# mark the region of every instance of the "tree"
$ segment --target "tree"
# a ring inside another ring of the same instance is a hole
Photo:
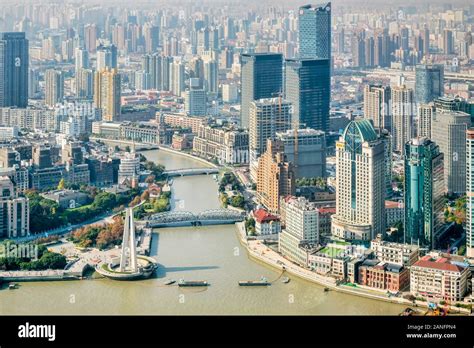
[[[231,200],[231,205],[234,207],[243,208],[245,203],[244,197],[241,195],[235,195],[237,196],[233,196]]]
[[[136,206],[137,205],[141,202],[140,196],[137,195],[130,203],[129,206],[132,207]]]
[[[57,187],[58,190],[64,190],[65,186],[65,182],[64,178],[62,178],[59,183]]]

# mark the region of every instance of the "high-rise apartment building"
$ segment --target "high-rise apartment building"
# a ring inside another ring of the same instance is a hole
[[[250,54],[241,54],[241,126],[245,128],[249,127],[250,104],[255,100],[266,98],[273,98],[283,92],[282,85],[283,63],[283,58],[282,54],[276,53],[250,53]]]
[[[102,119],[105,121],[113,121],[117,120],[121,113],[121,77],[117,70],[118,69],[107,69],[96,72],[94,82],[94,103],[96,107],[102,110]]]
[[[101,44],[97,49],[96,56],[97,57],[96,64],[96,70],[101,71],[105,69],[117,69],[117,47],[114,45],[105,46]]]
[[[292,103],[293,107],[293,125],[297,127],[301,126],[327,132],[329,127],[330,87],[330,59],[287,59],[285,62],[285,99]]]
[[[469,128],[466,133],[466,228],[466,255],[471,258],[474,258],[474,128]]]
[[[408,88],[404,85],[400,86],[394,87],[391,90],[391,100],[392,110],[391,109],[392,118],[393,150],[403,154],[405,148],[404,146],[413,136],[414,131],[413,127],[414,113],[414,96],[413,89]]]
[[[250,103],[249,141],[250,159],[251,165],[254,166],[259,157],[265,152],[268,139],[274,138],[277,132],[283,132],[291,128],[291,120],[292,116],[291,111],[292,106],[291,103],[280,98],[270,98],[266,99],[259,99]]]
[[[368,84],[364,89],[364,117],[372,121],[375,129],[386,129],[391,132],[392,126],[390,110],[390,106],[391,90],[389,86],[376,85],[372,85]]]
[[[185,89],[185,67],[183,63],[177,61],[175,62],[170,63],[170,89],[174,95],[179,96],[181,96]]]
[[[411,244],[417,244],[421,247],[431,249],[436,247],[439,238],[444,228],[444,155],[441,153],[438,145],[432,141],[426,138],[415,138],[406,144],[404,169],[405,177],[405,200],[404,204],[405,214],[405,242]]]
[[[29,61],[29,43],[25,36],[25,32],[7,32],[5,33],[0,33],[0,107],[6,107],[13,106],[21,108],[27,107],[28,103],[28,83]]]
[[[371,122],[365,119],[350,121],[336,145],[336,214],[332,216],[332,234],[336,237],[349,240],[370,240],[380,233],[385,233],[385,149],[384,143],[378,136]]]
[[[190,78],[190,87],[186,90],[184,94],[185,100],[185,111],[187,115],[192,116],[205,116],[207,112],[207,94],[205,90],[200,87],[199,78]]]
[[[45,104],[53,108],[57,103],[62,103],[64,96],[64,76],[62,71],[50,69],[45,72]]]
[[[432,120],[434,116],[435,111],[435,107],[433,103],[424,104],[418,105],[418,116],[417,137],[424,137],[431,138],[431,130]]]

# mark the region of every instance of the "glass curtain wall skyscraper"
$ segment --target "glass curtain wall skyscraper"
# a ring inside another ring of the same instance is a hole
[[[28,83],[29,61],[29,43],[25,36],[25,32],[8,32],[4,33],[0,33],[0,107],[4,107],[13,106],[23,108],[28,105]]]
[[[277,97],[282,91],[283,59],[282,54],[276,53],[249,53],[241,55],[241,126],[245,128],[249,128],[249,115],[250,103],[259,99]]]
[[[405,243],[418,244],[422,247],[430,249],[435,248],[440,235],[443,230],[444,222],[444,155],[440,151],[439,146],[435,143],[427,138],[414,138],[405,145],[405,161],[404,165],[405,179]]]
[[[302,58],[312,58],[331,59],[331,2],[314,6],[310,5],[301,6],[299,9],[299,56]]]
[[[415,73],[416,77],[415,86],[415,100],[417,104],[425,104],[431,102],[435,99],[444,95],[444,69],[443,65],[438,64],[426,65],[420,65],[422,64],[416,66]]]
[[[292,124],[298,126],[306,128],[311,128],[327,132],[329,127],[329,118],[330,92],[328,87],[330,84],[330,59],[287,59],[285,73],[285,99],[289,101],[293,104],[293,120]]]

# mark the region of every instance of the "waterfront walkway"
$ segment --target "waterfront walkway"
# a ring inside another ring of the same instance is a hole
[[[355,288],[347,285],[338,285],[335,278],[320,275],[308,269],[299,266],[288,260],[276,252],[272,250],[258,240],[248,240],[245,231],[245,226],[243,222],[238,222],[236,225],[237,233],[241,244],[245,246],[250,256],[251,257],[280,270],[285,270],[289,273],[301,278],[321,285],[333,290],[349,294],[393,303],[407,306],[428,307],[427,302],[417,300],[414,302],[403,297],[389,296],[386,291],[367,287],[359,285]],[[451,306],[450,311],[466,314],[470,314],[471,310]]]

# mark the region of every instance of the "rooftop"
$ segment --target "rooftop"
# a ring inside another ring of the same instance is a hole
[[[417,267],[435,269],[443,271],[458,272],[462,272],[468,265],[462,265],[458,263],[454,264],[448,258],[442,257],[435,257],[428,254],[423,257],[412,266]]]

